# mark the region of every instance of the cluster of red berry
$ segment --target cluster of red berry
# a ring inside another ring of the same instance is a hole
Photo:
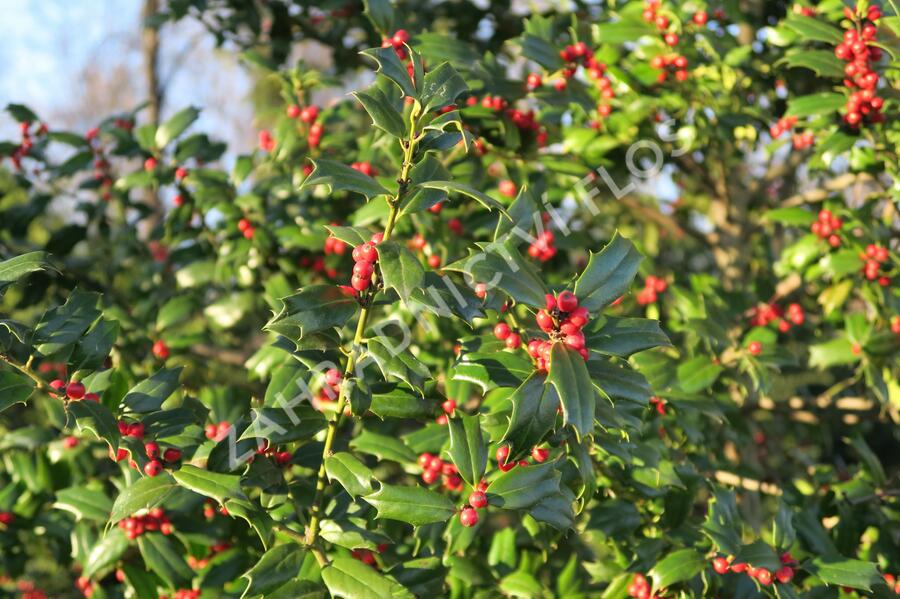
[[[780,118],[775,124],[770,126],[769,131],[770,134],[773,139],[777,139],[784,133],[791,130],[798,121],[798,117],[790,115]]]
[[[168,347],[166,343],[161,340],[156,340],[152,346],[152,353],[156,358],[160,360],[165,360],[169,358],[170,352]]]
[[[877,37],[877,23],[881,16],[881,10],[876,6],[869,6],[864,17],[845,7],[845,15],[851,22],[851,28],[845,31],[843,41],[835,47],[834,53],[836,57],[848,63],[844,70],[845,75],[844,86],[855,91],[851,93],[845,107],[844,122],[855,128],[862,123],[873,123],[884,122],[885,118],[881,112],[884,100],[874,94],[879,82],[879,75],[872,69],[873,64],[882,58],[882,50],[874,44]]]
[[[501,472],[506,472],[512,469],[518,465],[524,467],[528,465],[527,460],[511,461],[509,460],[510,446],[506,445],[500,445],[495,452],[495,458],[497,462],[497,465]]]
[[[655,594],[651,594],[651,589],[649,581],[643,573],[635,573],[632,581],[627,588],[628,596],[638,599],[658,599],[659,595]]]
[[[780,559],[783,566],[773,574],[770,570],[760,567],[753,567],[749,564],[745,563],[733,563],[733,556],[725,557],[720,556],[713,559],[712,562],[713,569],[718,575],[723,575],[729,572],[740,573],[745,573],[752,578],[764,586],[770,586],[774,579],[783,584],[787,584],[794,578],[795,572],[796,561],[790,553],[785,552]]]
[[[792,7],[792,11],[793,13],[808,17],[812,17],[816,16],[816,11],[814,7],[801,5],[799,4],[794,4]]]
[[[202,593],[201,589],[177,589],[171,599],[199,599]],[[167,595],[160,595],[158,599],[169,599]]]
[[[223,422],[207,424],[204,429],[205,437],[214,441],[218,442],[227,437],[231,427],[230,423],[226,421],[221,421]]]
[[[865,253],[860,256],[863,261],[864,259],[863,274],[869,280],[877,280],[881,286],[886,287],[890,284],[890,277],[881,274],[882,266],[888,263],[889,259],[889,250],[885,247],[874,244],[869,244],[866,249]]]
[[[810,131],[800,133],[796,133],[791,136],[793,150],[802,150],[812,146],[814,144],[815,138],[814,134]]]
[[[173,526],[162,508],[157,507],[152,509],[146,514],[136,515],[131,517],[125,518],[118,523],[118,527],[124,531],[126,536],[132,540],[147,532],[160,532],[164,535],[170,535],[174,530]]]
[[[15,516],[12,512],[4,511],[0,511],[0,524],[8,526],[12,524],[15,520]]]
[[[370,242],[365,242],[359,245],[354,248],[351,255],[354,262],[353,273],[351,279],[349,291],[355,296],[357,296],[365,291],[370,287],[378,258],[376,244],[380,242],[384,234],[378,233],[372,237]]]
[[[324,242],[324,251],[325,255],[342,255],[345,253],[347,245],[342,241],[331,235],[329,235]],[[333,222],[332,225],[337,225],[338,223]]]
[[[663,83],[668,79],[670,72],[678,82],[682,82],[686,81],[690,75],[687,70],[688,62],[685,56],[678,54],[672,54],[670,55],[657,55],[652,58],[650,62],[651,67],[660,71],[657,77],[657,83]]]
[[[21,162],[24,157],[28,155],[33,146],[33,140],[31,136],[31,123],[24,121],[19,123],[20,126],[21,138],[20,144],[14,149],[11,155],[11,160],[16,170],[21,170]],[[40,124],[35,133],[40,136],[46,134],[48,131],[46,124]]]
[[[377,176],[378,172],[370,162],[366,161],[359,162],[353,162],[350,167],[370,177],[374,177]]]
[[[93,584],[88,577],[83,576],[79,576],[75,581],[76,587],[83,595],[84,597],[89,598],[94,594],[94,588]]]
[[[320,411],[324,411],[324,404],[331,403],[335,401],[338,397],[343,376],[341,372],[335,368],[331,368],[326,371],[323,377],[324,381],[318,392],[316,397],[312,401],[313,407]]]
[[[230,515],[227,509],[224,505],[217,507],[215,501],[211,499],[206,499],[204,503],[203,513],[204,519],[210,520],[214,518],[217,513],[224,516]]]
[[[255,233],[255,229],[252,223],[248,218],[244,217],[239,220],[237,224],[237,228],[246,239],[252,239]]]
[[[656,14],[661,4],[660,0],[646,0],[642,16],[645,21],[649,23],[654,23],[659,31],[663,34],[665,43],[670,46],[674,46],[678,44],[679,38],[677,34],[670,30],[671,24],[669,18],[664,15]]]
[[[81,400],[99,402],[100,398],[98,394],[94,393],[87,393],[83,383],[75,381],[66,382],[60,379],[55,379],[49,383],[49,387],[58,393],[63,394],[70,400],[77,401]]]
[[[453,414],[453,413],[457,407],[457,402],[453,399],[447,398],[441,405],[442,409],[444,413],[438,416],[435,422],[440,425],[446,425],[448,422],[448,417]]]
[[[528,253],[530,257],[537,259],[542,262],[547,262],[557,255],[557,249],[554,244],[555,238],[553,232],[549,230],[545,230],[538,235],[535,241],[531,243],[528,249]]]
[[[650,396],[650,403],[658,414],[663,416],[666,415],[666,401],[658,396]]]
[[[382,48],[393,48],[401,60],[405,60],[407,56],[405,45],[409,40],[409,33],[404,29],[399,29],[390,36],[383,37],[382,44]]]
[[[515,332],[514,333],[507,323],[502,322],[494,325],[493,332],[494,336],[499,340],[504,341],[508,349],[518,349],[521,345],[521,337],[519,333]]]
[[[257,455],[268,456],[272,457],[275,461],[277,465],[282,466],[289,464],[293,458],[293,454],[288,451],[280,451],[269,445],[268,441],[266,441],[257,448],[256,453]]]
[[[797,303],[792,303],[788,305],[786,313],[786,318],[782,319],[778,322],[778,328],[780,332],[785,333],[789,331],[792,325],[801,326],[805,321],[805,314],[802,307]]]
[[[220,542],[211,546],[208,554],[204,557],[200,558],[190,555],[187,558],[187,563],[192,569],[199,570],[206,568],[209,564],[209,560],[221,553],[231,548],[230,544],[226,542]]]
[[[443,460],[438,456],[426,452],[419,455],[418,462],[423,471],[421,477],[424,482],[429,485],[435,484],[440,478],[445,489],[452,491],[461,491],[463,487],[463,482],[455,465],[449,462]]]
[[[830,210],[824,209],[819,212],[817,220],[811,226],[811,232],[821,239],[826,240],[831,247],[839,247],[841,240],[837,233],[840,231],[843,225],[843,221],[832,213]]]
[[[16,585],[17,589],[21,594],[20,599],[47,599],[47,596],[45,592],[35,586],[33,582],[25,580],[19,580]]]
[[[548,370],[553,342],[560,342],[577,351],[587,361],[589,353],[585,346],[585,338],[581,329],[589,322],[590,316],[588,310],[583,307],[579,307],[577,298],[571,291],[564,291],[555,296],[546,294],[546,308],[537,312],[536,319],[539,328],[549,335],[549,340],[533,339],[528,342],[527,349],[529,354],[536,362],[536,368],[540,371]]]
[[[583,65],[589,78],[595,81],[600,92],[601,102],[597,106],[599,117],[608,117],[613,108],[609,103],[615,96],[611,81],[607,75],[607,65],[597,60],[592,49],[583,42],[567,45],[560,53],[560,57],[568,64],[562,71],[563,78],[554,82],[554,87],[558,92],[566,89],[568,85],[567,81],[575,75],[579,61]]]
[[[645,280],[643,289],[638,292],[636,296],[636,300],[639,305],[646,305],[656,302],[658,298],[658,294],[665,292],[668,285],[665,279],[652,275],[648,275]]]
[[[891,574],[884,574],[883,577],[886,585],[896,594],[900,594],[900,582],[895,575]]]
[[[367,549],[355,549],[351,551],[351,557],[359,561],[376,569],[378,569],[378,565],[375,552]],[[384,552],[388,546],[385,542],[377,546],[377,551],[379,554]]]
[[[271,134],[268,130],[261,130],[258,135],[258,145],[261,150],[266,152],[270,152],[274,149],[276,144],[275,140]]]

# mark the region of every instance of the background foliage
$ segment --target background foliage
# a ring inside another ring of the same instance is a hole
[[[0,355],[0,583],[4,593],[33,597],[292,597],[323,596],[796,597],[891,596],[900,560],[897,495],[900,311],[896,289],[898,126],[896,119],[900,20],[893,4],[673,3],[572,3],[570,9],[520,10],[504,2],[322,4],[170,1],[151,23],[198,18],[226,49],[240,53],[272,97],[259,109],[260,149],[225,161],[225,145],[191,127],[200,110],[189,106],[157,126],[136,111],[102,118],[90,132],[61,131],[18,103],[6,109],[21,124],[21,138],[1,142]],[[581,341],[548,327],[554,344],[527,353],[528,341],[549,340],[539,326],[546,295],[567,290],[590,312]],[[353,249],[378,234],[377,265],[362,294],[352,295]],[[331,51],[335,66],[324,72],[290,62],[292,43],[315,39]],[[340,101],[311,111],[311,93],[367,82]],[[488,504],[463,526],[460,515],[483,480]],[[494,325],[504,321],[520,344]]]

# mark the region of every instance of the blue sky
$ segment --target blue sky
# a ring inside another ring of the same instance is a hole
[[[83,101],[83,82],[78,79],[84,68],[101,69],[124,63],[140,85],[140,54],[136,52],[140,21],[141,0],[0,0],[0,60],[4,66],[0,71],[0,107],[12,102],[28,104],[40,115],[58,114],[65,111],[67,103]],[[244,148],[253,140],[247,126],[235,127],[233,123],[249,123],[250,114],[248,102],[233,102],[234,93],[246,93],[249,83],[246,72],[224,53],[213,54],[212,39],[193,22],[186,21],[174,26],[168,24],[163,30],[162,76],[168,79],[172,63],[188,56],[169,84],[166,109],[170,113],[189,104],[201,106],[205,110],[196,127],[206,130],[218,130],[232,145],[236,140]],[[14,135],[15,125],[4,113],[0,118],[0,139]],[[225,93],[230,102],[222,101]]]

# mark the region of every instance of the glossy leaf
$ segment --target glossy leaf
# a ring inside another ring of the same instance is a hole
[[[450,443],[449,453],[452,461],[463,480],[473,487],[482,479],[486,468],[488,456],[487,451],[487,444],[482,433],[479,416],[475,415],[462,415],[449,419]]]
[[[579,300],[579,304],[592,312],[600,310],[614,301],[627,291],[637,273],[639,265],[643,258],[631,242],[618,234],[598,253],[591,253],[587,266],[576,282],[574,291]]]
[[[576,352],[568,348],[563,343],[555,343],[552,348],[547,382],[555,387],[560,400],[563,413],[564,424],[573,426],[579,435],[586,435],[591,433],[593,429],[594,411],[596,400],[596,392],[592,384],[584,359]]]
[[[375,493],[364,496],[365,501],[375,507],[378,512],[378,518],[384,519],[397,520],[416,526],[437,522],[446,522],[455,514],[456,508],[453,502],[442,494],[420,487],[389,485],[384,484]]]

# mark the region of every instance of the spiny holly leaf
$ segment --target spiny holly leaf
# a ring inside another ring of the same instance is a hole
[[[744,563],[749,564],[755,567],[762,567],[768,569],[773,572],[777,571],[782,565],[779,556],[769,544],[760,539],[746,545],[743,545],[735,556],[736,563]]]
[[[451,177],[450,173],[439,160],[430,154],[426,154],[424,158],[415,164],[410,171],[411,193],[406,194],[401,205],[399,217],[412,213],[425,210],[447,199],[447,194],[441,190],[423,187],[419,184],[435,180],[446,180]]]
[[[386,36],[392,34],[394,30],[394,24],[395,12],[390,0],[364,0],[364,4],[365,8],[364,12],[375,27],[381,34]]]
[[[784,25],[798,33],[804,40],[825,42],[835,45],[842,43],[843,39],[842,32],[834,26],[819,19],[795,13],[790,13],[784,21]]]
[[[373,178],[357,170],[338,162],[325,159],[314,159],[312,161],[315,167],[314,171],[304,180],[302,187],[305,188],[320,185],[328,185],[332,191],[348,190],[363,195],[369,200],[380,195],[387,195],[391,193]]]
[[[109,516],[110,523],[115,523],[134,514],[140,510],[153,508],[160,505],[178,489],[178,485],[169,473],[162,473],[155,477],[147,477],[141,478],[123,489],[116,498]]]
[[[148,413],[158,411],[167,398],[179,388],[179,379],[183,367],[164,368],[157,371],[149,378],[137,384],[123,398],[121,406],[126,412],[141,413]]]
[[[506,218],[510,218],[504,207],[495,200],[486,194],[472,187],[465,184],[453,181],[427,181],[419,184],[419,186],[424,188],[441,190],[447,193],[458,193],[470,197],[486,208],[497,211],[504,215]]]
[[[786,114],[788,116],[804,117],[821,114],[832,114],[845,106],[846,102],[846,97],[842,94],[831,92],[824,92],[792,98],[789,102]],[[777,212],[777,210],[768,212],[767,217],[769,219],[772,212]],[[803,211],[812,218],[813,216],[811,212]]]
[[[718,491],[708,507],[708,514],[702,528],[704,533],[711,538],[721,552],[733,555],[737,554],[741,547],[740,518],[737,508],[734,494],[732,492]]]
[[[148,533],[140,536],[137,540],[139,549],[147,567],[158,575],[167,583],[170,588],[181,588],[188,585],[194,574],[186,562],[178,545],[171,537],[156,533]]]
[[[372,482],[375,474],[357,458],[348,452],[339,452],[325,458],[325,464],[326,472],[330,480],[337,480],[353,498],[370,494],[373,490]]]
[[[776,66],[781,63],[785,64],[790,67],[800,67],[809,69],[815,72],[822,77],[835,78],[841,78],[844,76],[843,67],[843,63],[835,57],[832,51],[824,50],[807,50],[791,49],[785,55],[785,57],[776,62]]]
[[[593,429],[594,410],[596,403],[596,392],[593,386],[584,360],[580,354],[560,343],[555,343],[552,348],[550,361],[549,374],[547,381],[555,387],[563,410],[564,424],[573,426],[580,436],[589,434]]]
[[[49,261],[50,255],[46,252],[40,251],[36,251],[17,256],[13,258],[0,262],[0,297],[7,287],[30,273],[47,270],[56,270]]]
[[[532,264],[525,261],[517,249],[515,240],[508,240],[504,243],[476,244],[479,251],[475,252],[471,250],[468,257],[446,266],[445,270],[464,272],[472,283],[484,283],[501,290],[518,302],[534,307],[542,308],[545,304],[545,296],[548,290]]]
[[[478,352],[463,354],[463,360],[455,364],[452,375],[454,379],[471,382],[477,384],[486,392],[497,387],[518,387],[534,370],[533,364],[519,353],[500,351],[494,353],[482,353]]]
[[[616,233],[611,241],[598,253],[591,252],[587,267],[577,280],[575,286],[575,294],[579,300],[579,304],[592,312],[596,312],[613,302],[627,291],[637,273],[639,265],[643,258],[630,241]]]
[[[357,92],[353,94],[362,105],[372,119],[374,125],[397,138],[406,138],[408,134],[406,124],[400,113],[377,85],[373,85],[365,92]]]
[[[423,286],[425,271],[417,258],[404,246],[392,241],[385,241],[377,245],[379,267],[385,288],[394,288],[403,302],[407,303],[414,292]]]
[[[840,557],[823,557],[814,557],[811,563],[805,564],[804,569],[816,576],[826,584],[848,587],[867,591],[871,591],[871,586],[879,584],[883,580],[876,565],[870,562]]]
[[[416,454],[400,439],[396,437],[377,433],[371,430],[365,430],[350,441],[351,448],[363,453],[369,454],[381,459],[388,459],[402,464],[416,461]]]
[[[560,475],[556,468],[556,462],[544,462],[546,463],[524,466],[517,466],[502,474],[492,482],[488,488],[487,495],[490,505],[506,509],[521,509],[528,508],[559,492]]]
[[[563,485],[559,488],[560,492],[549,495],[530,508],[528,514],[540,522],[544,522],[561,531],[572,528],[575,516],[573,505],[575,498],[573,493],[567,486]]]
[[[54,507],[71,512],[76,516],[76,520],[87,520],[105,523],[109,517],[113,503],[102,490],[84,486],[77,486],[64,489],[57,492]]]
[[[443,495],[425,488],[383,484],[377,492],[362,497],[378,511],[378,518],[397,520],[416,526],[437,522],[445,522],[456,513],[456,507],[450,499]]]
[[[116,528],[108,530],[104,536],[94,545],[87,557],[82,574],[84,576],[89,578],[106,568],[113,566],[124,554],[130,546],[130,542],[122,530]]]
[[[301,404],[284,409],[278,408],[257,408],[252,410],[252,419],[250,424],[241,435],[240,440],[256,438],[269,440],[270,444],[275,445],[312,438],[320,431],[325,429],[327,422],[322,413],[316,410],[310,404]]]
[[[474,326],[474,319],[484,317],[483,303],[467,285],[456,285],[450,277],[433,272],[426,272],[421,287],[412,293],[412,304],[414,311],[416,305],[420,305],[424,308],[442,317],[456,316],[471,326]]]
[[[376,338],[368,340],[367,348],[369,353],[375,361],[387,381],[395,377],[405,382],[424,395],[424,381],[431,376],[428,368],[405,348],[402,351]]]
[[[34,332],[34,341],[36,350],[45,356],[50,356],[62,352],[78,341],[93,323],[99,318],[101,313],[96,307],[100,298],[99,294],[75,289],[71,294],[64,305],[46,312]]]
[[[362,54],[375,60],[378,65],[378,73],[386,77],[395,83],[405,95],[416,98],[418,95],[414,84],[406,67],[400,60],[392,46],[387,48],[374,48],[363,51]]]
[[[22,374],[12,372],[4,371],[0,373],[0,413],[17,403],[25,403],[35,389],[35,383],[28,377]]]
[[[182,486],[202,495],[215,499],[218,503],[222,504],[228,499],[248,500],[241,488],[239,475],[233,475],[211,472],[186,463],[180,468],[172,473],[173,478]]]
[[[423,418],[435,415],[437,405],[435,401],[426,399],[406,386],[398,384],[387,383],[373,385],[369,411],[380,418]]]
[[[188,107],[178,112],[161,125],[156,131],[155,136],[155,146],[159,149],[163,148],[180,135],[199,117],[200,109],[193,107]]]
[[[370,241],[373,233],[371,230],[363,227],[357,227],[330,225],[324,227],[336,238],[344,242],[350,246],[354,247]]]
[[[713,363],[708,356],[698,356],[679,365],[677,369],[678,386],[687,393],[694,393],[702,391],[709,388],[717,379],[720,374],[724,369],[721,365]]]
[[[358,560],[347,557],[338,557],[322,570],[321,576],[332,596],[347,599],[383,599],[388,597],[402,599],[413,599],[413,595],[405,587],[394,580]]]
[[[635,353],[655,347],[671,345],[667,336],[662,332],[658,321],[649,319],[636,318],[605,317],[589,324],[585,332],[585,343],[587,348],[593,352],[625,358]]]
[[[452,461],[463,480],[473,487],[481,481],[485,471],[488,457],[487,444],[482,433],[479,415],[463,415],[449,419],[450,447],[449,453]]]
[[[106,441],[110,446],[112,453],[118,449],[120,436],[116,420],[108,408],[104,405],[94,401],[83,400],[68,402],[68,410],[75,419],[75,423],[79,431],[90,431],[99,439]]]
[[[510,395],[509,400],[512,404],[512,411],[507,429],[501,442],[511,446],[509,459],[513,461],[529,451],[538,444],[553,427],[556,422],[559,399],[555,389],[552,385],[546,385],[546,376],[535,372]]]
[[[285,336],[294,341],[300,340],[313,333],[343,326],[356,312],[358,308],[357,302],[338,288],[330,285],[311,285],[303,288],[300,292],[282,299],[283,309],[266,324],[266,329]]]
[[[75,370],[101,368],[110,352],[118,336],[119,328],[119,322],[100,318],[78,342],[69,361],[75,365]]]
[[[467,84],[454,68],[449,63],[444,62],[428,72],[425,76],[420,101],[424,106],[423,111],[427,113],[444,107],[453,104],[457,97],[468,89]]]
[[[304,561],[305,552],[298,544],[292,543],[277,546],[267,551],[252,568],[243,574],[241,578],[246,578],[249,582],[241,597],[267,596],[282,585],[297,576]]]
[[[330,543],[348,549],[368,549],[376,552],[379,544],[391,542],[388,537],[376,531],[366,529],[366,520],[359,518],[342,518],[338,520],[324,520],[320,527],[320,536]]]
[[[658,590],[667,588],[679,582],[689,580],[702,571],[706,563],[704,556],[694,549],[682,549],[669,554],[658,562],[648,573],[654,582],[654,589]]]
[[[591,358],[587,363],[588,372],[599,389],[612,400],[621,399],[634,402],[646,406],[652,393],[651,386],[645,377],[639,372],[620,365],[609,360]]]

